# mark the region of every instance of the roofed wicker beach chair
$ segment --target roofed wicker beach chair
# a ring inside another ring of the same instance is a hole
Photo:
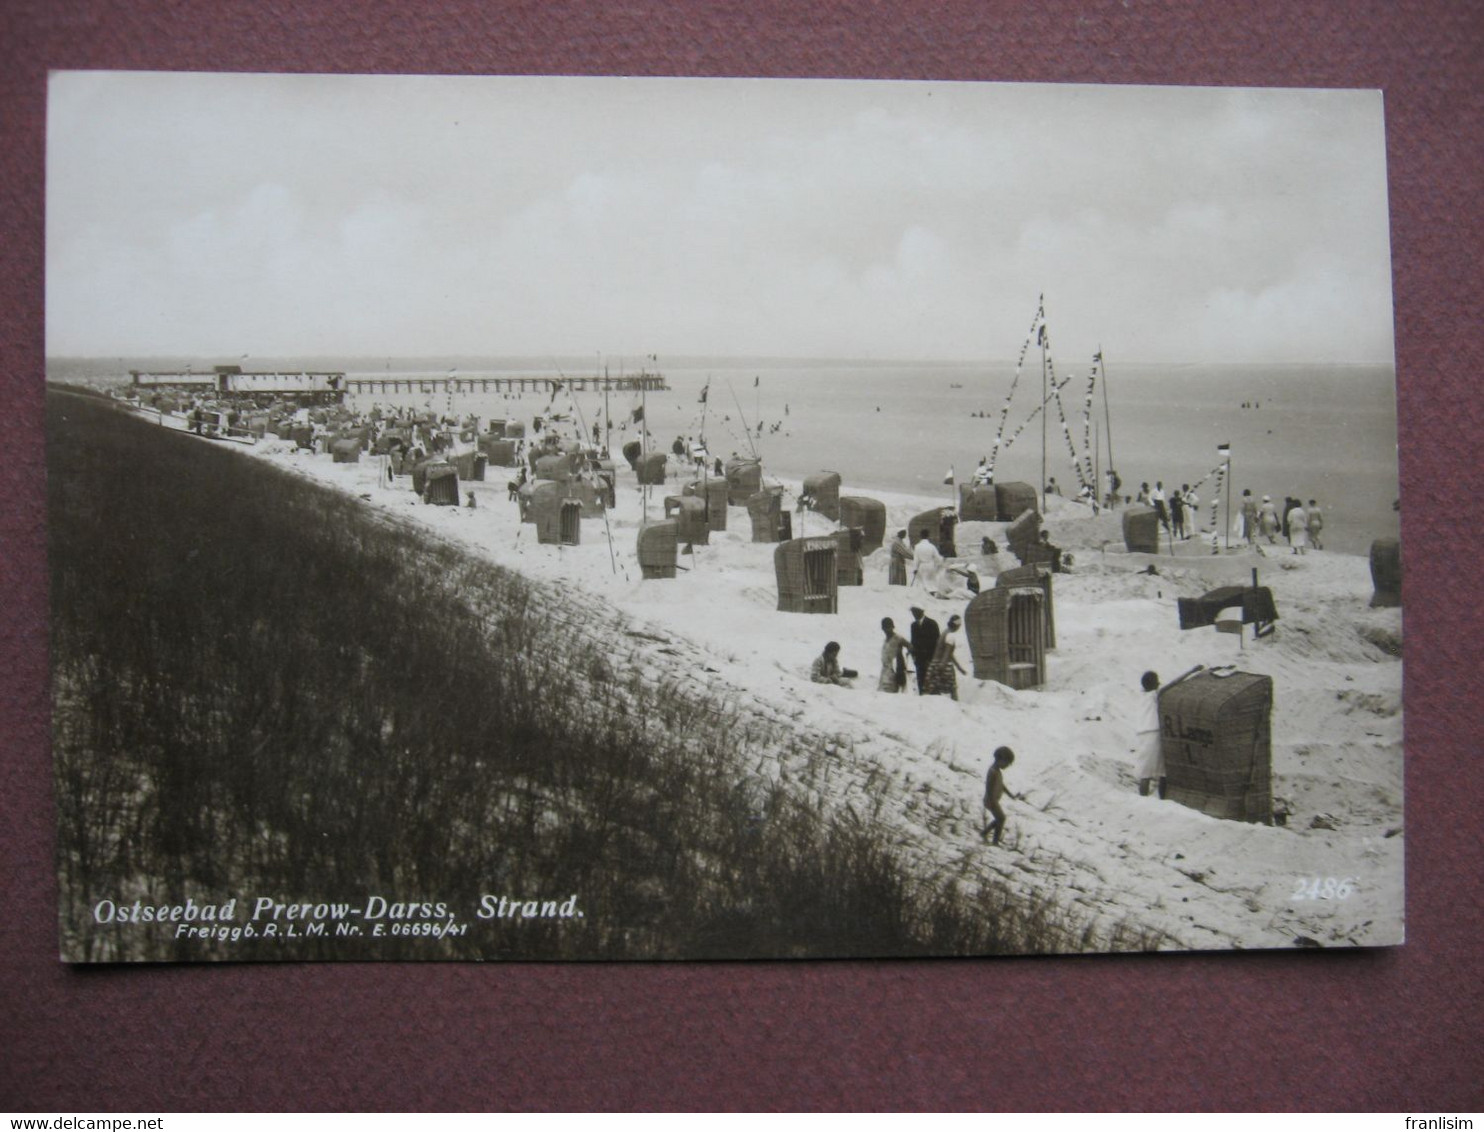
[[[838,607],[837,553],[838,545],[835,535],[795,539],[778,544],[774,554],[775,568],[778,590],[778,610],[788,612],[835,614]]]
[[[1135,505],[1129,507],[1122,512],[1122,531],[1126,549],[1131,552],[1151,553],[1155,554],[1159,553],[1159,543],[1160,527],[1157,512],[1152,508]]]
[[[422,495],[427,483],[428,469],[444,462],[435,458],[415,461],[410,468],[410,473],[412,481],[412,488],[415,494]]]
[[[965,612],[965,629],[970,648],[975,679],[995,681],[1015,689],[1037,688],[1046,683],[1045,654],[1047,646],[1046,592],[1038,582],[1025,585],[998,586],[982,592],[970,601]]]
[[[667,456],[663,453],[656,452],[641,456],[637,461],[635,468],[640,485],[660,485],[665,484]]]
[[[959,497],[958,512],[961,521],[999,521],[998,494],[994,485],[986,484],[960,483],[958,490]]]
[[[1402,605],[1402,574],[1399,539],[1386,538],[1372,541],[1369,559],[1374,592],[1370,603],[1371,607],[1396,607]]]
[[[809,509],[838,521],[840,513],[839,508],[841,477],[837,472],[824,471],[805,477],[802,487],[801,498],[809,500]]]
[[[730,505],[746,505],[751,497],[762,489],[762,474],[760,461],[756,459],[733,458],[725,463],[724,470],[728,493],[728,501]]]
[[[861,529],[862,539],[859,553],[863,556],[872,554],[884,544],[886,528],[886,505],[877,500],[859,496],[841,496],[839,503],[839,521],[843,527]]]
[[[677,524],[677,539],[682,544],[709,545],[709,526],[707,522],[705,500],[690,496],[667,496],[664,500],[665,518],[674,520]]]
[[[570,453],[540,455],[535,462],[535,475],[537,479],[565,482],[571,479],[582,460],[580,456]]]
[[[783,489],[776,487],[757,492],[746,501],[752,527],[752,543],[775,543],[788,541],[792,537],[791,526],[792,514],[783,507]]]
[[[471,451],[452,457],[451,461],[458,472],[460,479],[466,482],[483,482],[485,478],[485,471],[487,463],[487,458],[483,452]]]
[[[1270,823],[1273,816],[1270,720],[1273,696],[1272,677],[1241,672],[1216,670],[1197,672],[1162,693],[1158,702],[1169,798],[1219,818]]]
[[[486,458],[487,464],[502,467],[513,467],[517,464],[516,451],[517,442],[509,439],[493,439],[487,436],[481,438],[479,442],[479,448]]]
[[[374,442],[372,448],[373,453],[380,455],[411,448],[412,442],[410,431],[402,429],[388,428],[381,433]]]
[[[1034,486],[1018,480],[995,485],[997,519],[1002,522],[1011,522],[1027,510],[1037,510],[1039,501]]]
[[[1031,509],[1020,514],[1006,529],[1006,541],[1011,550],[1022,563],[1026,562],[1028,548],[1038,542],[1041,528],[1041,517],[1037,511]]]
[[[605,458],[597,462],[594,484],[603,500],[605,508],[611,509],[616,506],[616,482],[617,474],[614,462]]]
[[[907,525],[909,542],[914,545],[920,540],[922,531],[926,530],[930,539],[944,558],[957,557],[955,531],[958,520],[956,509],[952,507],[941,507],[915,515]]]
[[[848,527],[835,533],[837,545],[836,562],[836,572],[837,586],[862,586],[864,582],[862,559],[863,534],[859,527]]]
[[[727,481],[718,477],[686,484],[681,491],[683,495],[704,499],[707,507],[707,519],[710,529],[716,531],[725,531],[727,527],[727,516],[729,493],[729,487]]]
[[[678,550],[677,525],[673,520],[652,523],[640,529],[638,536],[637,551],[642,577],[646,579],[671,579],[676,577]]]
[[[580,540],[581,501],[571,496],[570,489],[577,485],[552,482],[537,482],[532,494],[530,506],[530,515],[535,524],[538,544],[578,545]]]
[[[443,460],[422,465],[424,480],[424,488],[418,493],[430,504],[458,507],[461,501],[457,471],[452,465]]]
[[[995,579],[996,588],[1007,588],[1031,586],[1039,586],[1044,593],[1045,649],[1051,650],[1056,648],[1053,582],[1053,571],[1050,565],[1033,563],[1004,570]]]
[[[601,518],[606,508],[610,506],[608,485],[600,479],[596,481],[585,477],[580,477],[565,483],[565,497],[579,503],[583,518]]]

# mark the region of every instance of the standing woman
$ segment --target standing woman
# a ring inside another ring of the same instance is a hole
[[[1281,525],[1276,508],[1269,495],[1264,495],[1259,512],[1259,519],[1261,532],[1270,545],[1276,545],[1278,535]]]
[[[907,542],[905,530],[899,530],[889,549],[888,585],[906,586],[908,582],[908,564],[913,561],[913,551]]]
[[[896,632],[893,620],[889,617],[882,620],[881,625],[885,638],[881,653],[881,669],[878,685],[878,690],[891,693],[901,692],[906,686],[906,670],[905,653],[909,648],[909,642]]]
[[[1291,499],[1292,505],[1286,517],[1286,522],[1289,532],[1289,540],[1294,554],[1305,555],[1308,539],[1308,517],[1299,499]]]
[[[949,618],[946,628],[939,641],[927,673],[925,693],[929,695],[946,694],[957,701],[957,673],[968,675],[956,659],[956,650],[962,621],[960,616],[956,614]]]

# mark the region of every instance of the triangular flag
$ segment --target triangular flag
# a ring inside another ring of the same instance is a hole
[[[951,465],[942,482],[945,484],[952,484],[955,478],[954,474],[954,470]]]

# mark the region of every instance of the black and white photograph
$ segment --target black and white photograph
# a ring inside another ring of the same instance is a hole
[[[319,960],[642,960],[870,958],[1394,946],[1404,942],[1402,599],[1395,356],[1383,96],[1377,91],[899,81],[390,76],[56,71],[49,79],[46,162],[46,477],[60,958],[69,963]]]

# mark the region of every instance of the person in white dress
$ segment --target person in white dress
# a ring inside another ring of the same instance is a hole
[[[1165,762],[1162,748],[1159,709],[1159,697],[1166,691],[1200,670],[1205,666],[1197,665],[1161,687],[1157,673],[1147,670],[1141,678],[1142,694],[1135,736],[1136,774],[1140,796],[1147,796],[1152,782],[1157,780],[1158,798],[1166,798],[1167,784]]]
[[[1308,515],[1302,506],[1296,502],[1294,506],[1290,509],[1287,515],[1287,520],[1289,531],[1289,540],[1294,554],[1305,555],[1308,542]]]
[[[915,567],[915,577],[930,593],[937,594],[941,588],[943,565],[943,559],[938,549],[931,539],[927,530],[923,529],[913,551]]]

